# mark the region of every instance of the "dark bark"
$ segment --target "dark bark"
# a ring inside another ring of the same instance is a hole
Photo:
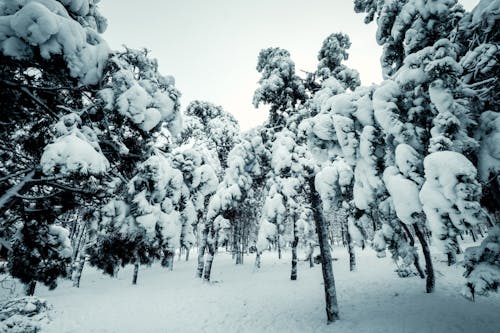
[[[260,269],[261,265],[261,253],[257,251],[256,253],[255,264],[255,269]]]
[[[429,248],[425,238],[417,223],[412,226],[414,226],[415,233],[421,245],[424,256],[426,267],[427,278],[426,279],[426,292],[431,294],[434,290],[435,286],[435,280],[433,267],[432,260]]]
[[[137,261],[134,265],[134,269],[132,283],[134,285],[138,284],[137,283],[138,274],[139,268],[139,264]]]
[[[189,260],[190,248],[186,248],[185,262],[186,261],[188,261]]]
[[[297,264],[298,260],[297,255],[297,248],[299,239],[295,222],[293,226],[293,230],[294,238],[292,244],[292,251],[291,274],[290,279],[293,280],[297,280]]]
[[[420,278],[423,279],[425,278],[425,275],[420,265],[419,260],[418,254],[415,250],[414,259],[414,265],[418,273]],[[408,227],[405,223],[401,223],[401,225],[405,231],[407,236],[409,240],[409,245],[413,247],[414,247],[415,243],[414,238],[411,232]]]
[[[475,242],[477,241],[477,238],[474,231],[472,230],[470,230],[470,233],[474,243]]]
[[[35,292],[36,285],[36,281],[31,281],[31,282],[27,284],[25,288],[25,292],[26,296],[33,296]]]
[[[323,219],[322,211],[322,207],[319,195],[315,189],[314,182],[314,177],[309,177],[309,183],[311,199],[311,206],[313,211],[314,217],[321,255],[322,271],[324,286],[327,320],[328,323],[332,323],[339,318],[339,314],[333,270],[332,261],[328,239],[328,233],[325,222]]]
[[[277,241],[278,257],[279,260],[283,259],[282,258],[281,246],[280,241],[280,237],[278,234]]]
[[[166,264],[165,266],[171,271],[173,270],[174,254],[174,252],[172,251],[166,251],[165,256],[165,260]]]
[[[349,265],[350,271],[354,271],[356,268],[356,263],[354,246],[351,235],[350,234],[348,222],[348,218],[346,215],[345,226],[346,234],[346,238],[349,256]]]

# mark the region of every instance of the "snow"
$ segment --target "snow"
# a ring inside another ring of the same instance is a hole
[[[496,291],[500,283],[500,227],[496,226],[488,230],[488,236],[482,240],[481,244],[477,246],[472,246],[465,250],[464,259],[464,266],[466,270],[464,275],[467,279],[467,288],[464,293],[468,297],[474,298],[474,295],[487,295],[491,291]]]
[[[479,137],[480,142],[480,146],[478,154],[478,171],[481,180],[485,182],[489,180],[491,174],[500,173],[500,116],[499,112],[487,111],[480,116],[480,127],[478,130],[477,137]]]
[[[59,253],[59,256],[63,258],[70,258],[73,252],[73,251],[69,237],[69,230],[63,227],[56,225],[48,225],[48,236],[49,234],[48,241],[52,247],[56,248]]]
[[[86,174],[97,174],[104,173],[109,167],[109,161],[88,142],[82,139],[74,133],[69,135],[58,138],[55,142],[46,146],[42,155],[40,162],[43,172],[47,174],[56,172],[56,167],[61,174],[77,173]]]
[[[64,56],[71,76],[79,79],[82,84],[96,84],[100,79],[110,51],[105,41],[90,27],[85,28],[77,20],[73,19],[61,3],[53,0],[43,1],[12,1],[0,8],[2,19],[0,23],[0,48],[4,54],[18,58],[32,57],[34,48],[38,47],[42,57],[49,60],[52,55],[60,54]],[[89,14],[82,3],[81,6],[71,7],[77,9],[76,14]]]
[[[431,231],[438,244],[441,243],[445,246],[450,234],[448,230],[451,226],[447,222],[451,222],[452,226],[459,230],[464,230],[483,221],[485,217],[482,209],[478,201],[481,188],[476,179],[477,172],[472,163],[465,157],[458,153],[450,151],[443,151],[430,154],[424,159],[425,177],[425,181],[419,195]]]
[[[385,185],[393,201],[397,216],[403,223],[411,225],[417,221],[414,217],[422,211],[422,207],[419,198],[419,189],[417,184],[401,175],[396,167],[388,167],[384,172],[383,177]]]
[[[403,130],[403,124],[399,118],[398,114],[400,113],[399,109],[395,102],[401,93],[400,88],[397,83],[391,80],[386,80],[375,91],[373,97],[374,118],[386,133],[392,134],[397,138]]]
[[[138,285],[131,286],[132,267],[128,266],[118,273],[118,278],[113,279],[89,268],[84,271],[80,289],[72,288],[70,281],[62,281],[58,289],[49,291],[43,286],[36,293],[53,305],[52,322],[44,327],[43,333],[140,332],[336,332],[398,333],[403,332],[496,332],[500,326],[500,295],[493,294],[488,298],[477,298],[474,304],[457,293],[463,283],[460,267],[449,267],[436,259],[437,289],[432,295],[424,293],[424,281],[417,277],[397,278],[391,258],[378,259],[373,251],[367,250],[357,252],[358,263],[356,272],[350,272],[347,251],[342,248],[334,248],[333,255],[338,261],[333,262],[340,310],[340,320],[330,325],[326,325],[321,269],[318,265],[309,270],[307,262],[299,262],[298,281],[289,281],[290,254],[286,251],[282,260],[278,260],[276,253],[263,254],[261,270],[254,271],[253,262],[254,256],[245,256],[246,265],[234,266],[230,255],[221,251],[214,262],[212,283],[204,283],[195,277],[194,262],[174,262],[174,271],[170,272],[158,265],[140,268]]]

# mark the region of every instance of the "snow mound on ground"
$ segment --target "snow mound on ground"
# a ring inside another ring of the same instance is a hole
[[[15,299],[0,302],[0,332],[5,333],[35,333],[41,331],[42,325],[49,322],[48,311],[51,308],[45,300],[34,297],[23,297]]]

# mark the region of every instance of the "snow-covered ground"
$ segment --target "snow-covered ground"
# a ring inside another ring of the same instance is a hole
[[[253,255],[246,257],[244,266],[235,266],[227,253],[219,253],[214,262],[212,283],[206,284],[194,277],[195,269],[194,255],[189,262],[176,262],[172,272],[157,265],[141,268],[137,286],[131,285],[132,266],[119,271],[118,278],[112,279],[91,268],[85,269],[80,289],[74,289],[68,281],[62,281],[56,290],[51,291],[39,286],[35,295],[47,299],[53,306],[51,322],[41,333],[140,332],[298,332],[399,332],[489,332],[500,333],[500,295],[477,299],[474,304],[458,294],[463,282],[460,266],[448,268],[444,262],[435,260],[437,278],[436,293],[425,294],[425,282],[417,277],[398,278],[390,259],[378,259],[372,250],[359,251],[357,272],[348,272],[348,259],[345,249],[339,248],[333,254],[339,260],[334,262],[334,267],[341,317],[340,321],[326,326],[321,270],[319,264],[310,270],[307,263],[301,261],[298,281],[289,281],[289,256],[286,252],[282,260],[278,260],[275,253],[264,253],[262,267],[258,272],[253,271]]]

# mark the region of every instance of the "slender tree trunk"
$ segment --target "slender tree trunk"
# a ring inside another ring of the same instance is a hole
[[[36,285],[36,281],[30,281],[25,287],[25,292],[26,296],[33,296],[35,292]]]
[[[236,234],[235,235],[236,243],[235,241],[236,260],[236,264],[239,265],[243,264],[242,252],[242,248],[243,244],[242,243],[242,239],[241,234],[242,230],[241,226],[238,226]],[[239,225],[240,221],[236,223]]]
[[[421,279],[425,279],[425,275],[420,265],[419,260],[418,254],[415,250],[414,257],[414,265]],[[401,222],[401,225],[405,231],[407,236],[409,240],[409,245],[413,247],[414,247],[415,243],[414,238],[406,224]]]
[[[322,208],[319,195],[315,189],[314,182],[314,177],[309,177],[309,183],[311,194],[311,202],[319,243],[322,262],[322,271],[324,283],[325,298],[326,306],[327,322],[331,323],[339,318],[339,312],[337,300],[335,284],[330,249],[328,242],[328,233],[325,222],[322,215]]]
[[[85,250],[86,244],[83,241],[86,235],[86,225],[84,224],[79,228],[76,243],[75,241],[71,267],[72,271],[71,274],[73,282],[73,286],[78,287],[80,282],[75,283],[77,276],[80,280],[81,273],[83,269],[83,264],[80,264],[80,261],[85,261]],[[82,243],[85,244],[82,250]]]
[[[258,250],[256,253],[255,264],[255,269],[260,269],[261,265],[261,254]]]
[[[309,262],[310,268],[312,268],[314,267],[313,256],[314,250],[314,246],[311,244],[309,244],[309,248],[308,257],[307,257]]]
[[[280,236],[278,233],[277,241],[278,257],[279,261],[280,260],[282,259],[281,244],[280,240]]]
[[[211,275],[211,270],[215,254],[215,249],[216,245],[214,244],[209,244],[208,247],[208,253],[207,258],[205,263],[204,274],[204,280],[208,282],[210,281]]]
[[[134,265],[134,269],[132,283],[134,285],[138,284],[137,283],[138,274],[139,268],[139,263],[137,260]]]
[[[475,242],[477,241],[477,238],[474,231],[472,230],[470,230],[470,233],[474,243]]]
[[[188,261],[189,260],[190,248],[186,248],[185,262],[186,261]]]
[[[415,233],[421,245],[424,256],[426,267],[427,278],[426,279],[426,292],[431,294],[434,290],[435,286],[435,280],[433,266],[430,251],[427,243],[424,236],[417,222],[412,226],[414,226]]]
[[[84,253],[80,255],[80,260],[79,258],[78,264],[74,272],[73,273],[73,286],[79,289],[81,277],[85,263],[86,260],[85,255]]]
[[[345,225],[346,235],[346,239],[348,248],[349,258],[349,265],[350,271],[354,271],[356,268],[356,262],[354,246],[350,233],[348,219],[350,218],[346,216]]]
[[[292,249],[291,276],[291,280],[297,280],[297,264],[298,260],[297,255],[297,248],[299,239],[296,226],[296,225],[295,221],[293,225],[293,230],[294,238],[292,244]]]
[[[204,256],[207,245],[208,231],[208,230],[207,226],[203,226],[202,237],[199,248],[198,255],[198,261],[197,276],[202,279],[204,267]]]
[[[166,266],[171,272],[173,269],[173,265],[175,253],[172,251],[168,250],[166,253]]]

